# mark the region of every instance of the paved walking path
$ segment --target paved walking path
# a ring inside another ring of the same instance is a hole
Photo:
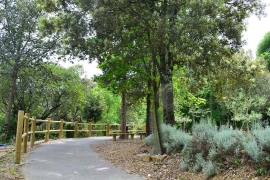
[[[76,139],[70,139],[58,140],[47,143],[42,144],[29,154],[28,163],[25,167],[25,174],[26,180],[142,180],[143,178],[137,175],[129,174],[125,171],[115,167],[110,163],[101,158],[89,147],[93,144],[101,143],[107,140],[111,140],[111,137],[92,137],[94,138]]]

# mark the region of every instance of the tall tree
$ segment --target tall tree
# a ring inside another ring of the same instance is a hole
[[[5,122],[2,132],[2,141],[5,142],[10,122],[13,101],[14,99],[14,92],[16,85],[16,81],[19,79],[18,74],[22,67],[35,65],[42,61],[47,56],[49,51],[54,47],[55,43],[51,38],[41,38],[38,33],[37,22],[40,12],[36,9],[36,5],[34,0],[24,0],[20,1],[12,0],[1,0],[0,3],[1,8],[0,11],[0,49],[1,47],[0,56],[0,64],[3,70],[1,74],[3,76],[10,80],[10,87],[8,100],[5,115],[6,113]]]
[[[114,1],[98,1],[97,9],[93,14],[93,19],[98,38],[104,42],[100,46],[108,53],[116,48],[122,47],[128,42],[138,43],[138,37],[145,35],[144,47],[148,47],[150,53],[156,56],[154,64],[158,70],[160,76],[164,117],[165,123],[174,124],[172,73],[174,65],[189,63],[191,67],[199,66],[210,66],[214,61],[218,61],[223,56],[229,56],[241,47],[241,34],[245,27],[244,19],[248,17],[250,13],[259,13],[263,6],[258,1],[250,0],[242,1],[238,0],[230,1],[177,1],[173,0],[155,1]],[[129,50],[135,47],[129,46]]]

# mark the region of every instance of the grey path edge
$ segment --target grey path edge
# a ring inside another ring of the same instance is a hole
[[[27,161],[28,161],[24,169],[24,172],[26,180],[140,180],[145,179],[135,174],[130,174],[126,171],[116,167],[112,164],[99,157],[96,152],[91,149],[91,145],[100,143],[111,140],[111,137],[91,137],[93,138],[73,139],[65,139],[57,140],[42,144],[29,154]]]

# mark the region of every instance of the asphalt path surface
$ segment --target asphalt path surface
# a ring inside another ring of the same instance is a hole
[[[51,142],[42,144],[29,154],[28,158],[28,162],[25,167],[25,174],[26,180],[142,180],[143,178],[137,175],[127,173],[126,171],[115,167],[115,166],[101,158],[89,147],[93,144],[101,143],[107,140],[111,140],[111,137],[92,137],[94,138],[76,139],[67,139],[52,141]]]

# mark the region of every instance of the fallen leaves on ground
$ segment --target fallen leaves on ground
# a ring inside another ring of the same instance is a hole
[[[133,140],[118,140],[114,142],[110,141],[100,144],[92,145],[92,149],[101,157],[110,162],[116,166],[121,168],[125,170],[130,173],[137,174],[143,177],[148,180],[199,180],[204,179],[203,174],[201,173],[183,172],[180,168],[180,162],[181,158],[179,154],[171,155],[173,156],[166,155],[165,159],[160,163],[155,163],[152,161],[148,162],[144,162],[140,160],[137,156],[138,154],[147,153],[151,153],[151,148],[145,145],[142,140],[137,139]],[[213,180],[270,180],[270,178],[265,176],[260,176],[256,177],[256,171],[251,167],[247,166],[243,166],[236,169],[231,168],[221,173],[213,178]]]

